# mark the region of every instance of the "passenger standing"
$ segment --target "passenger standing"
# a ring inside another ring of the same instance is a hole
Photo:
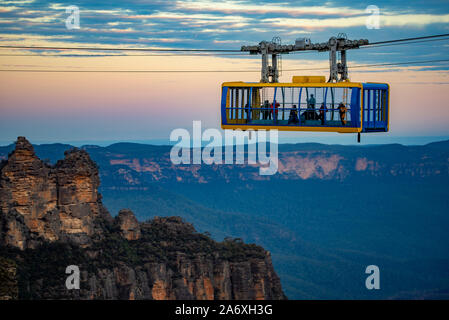
[[[290,111],[288,122],[288,124],[299,124],[298,111],[297,113],[296,105],[293,105],[292,109]]]
[[[341,102],[340,103],[338,107],[340,118],[341,122],[343,126],[346,125],[346,115],[347,109],[345,105]]]
[[[278,119],[278,112],[280,105],[280,103],[276,102],[275,104],[274,111],[272,107],[272,113],[274,113],[273,119]],[[274,104],[270,105],[273,106],[273,105]]]
[[[320,108],[320,113],[319,118],[321,121],[321,125],[324,125],[325,121],[326,113],[326,107],[324,103],[323,102]]]
[[[308,120],[314,120],[316,116],[315,110],[315,106],[316,102],[315,98],[313,94],[311,94],[311,96],[307,101],[307,109],[306,118]]]
[[[263,120],[268,120],[268,118],[269,116],[271,120],[271,113],[269,109],[270,107],[269,101],[267,100],[266,99],[263,106],[263,110],[262,112],[263,116]]]

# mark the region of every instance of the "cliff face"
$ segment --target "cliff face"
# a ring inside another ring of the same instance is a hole
[[[279,145],[278,172],[272,176],[259,176],[259,165],[235,165],[231,166],[221,165],[173,165],[170,160],[170,147],[143,145],[136,152],[137,146],[132,144],[118,144],[107,147],[89,147],[92,157],[97,160],[101,167],[102,185],[105,189],[135,190],[139,189],[143,190],[153,183],[186,183],[195,185],[221,183],[252,183],[260,181],[308,181],[312,180],[337,181],[350,181],[354,179],[380,178],[382,179],[399,178],[447,179],[449,175],[449,141],[434,144],[419,146],[383,145],[365,147],[321,145],[315,144]]]
[[[0,206],[3,224],[1,230],[0,236],[4,243],[24,249],[35,247],[41,240],[52,241],[60,240],[71,241],[84,246],[90,242],[90,237],[95,233],[95,225],[94,220],[98,218],[111,219],[101,202],[101,198],[97,192],[99,184],[98,168],[85,151],[79,150],[73,150],[65,153],[65,159],[60,161],[53,167],[46,164],[35,155],[32,145],[24,137],[19,137],[14,150],[0,172]]]
[[[232,241],[217,243],[204,235],[196,233],[192,225],[182,221],[178,216],[169,218],[156,218],[149,222],[141,224],[141,238],[137,241],[129,241],[108,236],[109,243],[96,243],[90,254],[94,251],[97,256],[95,267],[96,271],[92,273],[86,271],[81,273],[82,290],[78,292],[80,298],[99,299],[153,299],[157,300],[176,299],[280,299],[284,298],[279,279],[273,269],[269,253],[259,247],[246,245]],[[117,260],[109,262],[103,249],[114,247],[110,252]]]
[[[236,240],[214,241],[207,236],[196,232],[192,225],[177,217],[159,218],[140,224],[130,210],[121,210],[116,218],[112,218],[102,204],[98,189],[99,185],[98,168],[85,151],[75,149],[65,153],[65,158],[50,166],[39,159],[34,153],[32,145],[23,137],[18,137],[16,148],[0,166],[0,278],[8,279],[8,286],[0,288],[0,296],[7,298],[24,298],[53,299],[63,298],[90,299],[285,299],[278,277],[274,271],[269,253],[259,246],[244,244]],[[66,275],[65,270],[68,265],[78,265],[81,284],[79,290],[68,290],[65,285]]]

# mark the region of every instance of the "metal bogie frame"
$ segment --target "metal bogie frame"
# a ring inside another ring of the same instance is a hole
[[[345,34],[340,34],[336,37],[331,37],[328,42],[320,43],[311,43],[310,39],[305,38],[301,39],[297,39],[294,45],[282,45],[279,37],[275,37],[272,41],[261,41],[258,45],[250,46],[242,46],[241,51],[253,54],[261,54],[262,58],[261,78],[260,82],[265,83],[278,83],[280,70],[279,63],[281,54],[286,54],[297,51],[315,50],[320,52],[329,51],[330,72],[328,82],[338,82],[349,81],[347,63],[347,56],[346,51],[349,49],[356,49],[363,45],[369,44],[369,41],[365,39],[355,40],[348,40]],[[268,65],[269,56],[271,56],[272,64]],[[338,51],[340,54],[338,58]]]

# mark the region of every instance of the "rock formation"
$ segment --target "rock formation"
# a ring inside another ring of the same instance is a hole
[[[273,268],[269,253],[259,246],[245,244],[238,240],[215,241],[206,235],[197,233],[191,224],[184,222],[180,217],[158,218],[140,224],[130,210],[121,210],[114,220],[103,205],[98,191],[99,183],[98,168],[86,151],[75,149],[65,152],[65,158],[52,166],[42,161],[35,155],[32,145],[23,137],[19,137],[14,151],[0,165],[0,279],[7,279],[7,285],[0,287],[0,298],[63,299],[285,299],[280,281]],[[68,265],[77,265],[80,270],[80,290],[68,290],[65,285],[66,275],[65,270]]]
[[[3,224],[0,229],[0,237],[5,243],[22,249],[35,247],[42,240],[52,241],[59,240],[72,241],[80,245],[87,245],[95,231],[95,218],[111,219],[101,202],[101,198],[97,191],[99,185],[98,168],[85,151],[74,149],[65,153],[65,159],[60,161],[54,166],[47,165],[35,155],[32,145],[23,137],[19,137],[16,143],[16,148],[1,169],[0,176],[0,207]]]
[[[120,210],[116,219],[118,225],[120,229],[122,236],[128,240],[137,240],[140,238],[141,234],[140,226],[132,211],[125,209]]]

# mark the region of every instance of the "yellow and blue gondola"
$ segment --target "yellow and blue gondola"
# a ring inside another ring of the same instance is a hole
[[[276,129],[282,131],[307,131],[353,133],[384,132],[389,131],[389,85],[385,83],[368,83],[348,82],[326,83],[324,77],[293,77],[292,83],[269,83],[227,82],[222,84],[221,116],[222,120],[221,126],[223,129],[260,130]]]

